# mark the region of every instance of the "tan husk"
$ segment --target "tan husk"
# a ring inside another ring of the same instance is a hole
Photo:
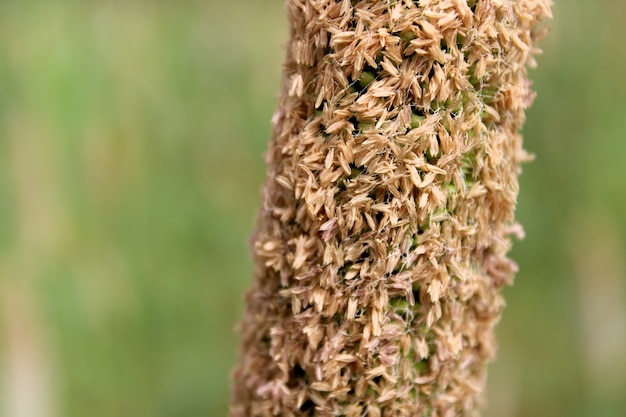
[[[479,407],[487,363],[495,354],[494,328],[504,304],[499,289],[511,281],[517,266],[505,256],[511,246],[510,235],[524,233],[514,221],[520,163],[527,159],[519,132],[533,97],[525,66],[531,65],[544,18],[550,18],[550,0],[425,0],[383,1],[287,0],[291,34],[279,106],[273,119],[274,129],[267,156],[267,177],[253,245],[255,272],[241,326],[241,357],[234,374],[231,416],[471,416]]]

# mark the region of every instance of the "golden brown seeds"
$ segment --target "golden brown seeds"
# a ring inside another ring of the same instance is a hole
[[[495,350],[493,328],[504,306],[499,289],[511,280],[517,266],[506,258],[511,233],[522,233],[513,220],[520,163],[529,157],[522,149],[519,132],[532,97],[525,68],[536,51],[537,24],[550,15],[550,0],[409,0],[383,1],[287,0],[291,34],[280,104],[273,119],[274,131],[267,156],[268,174],[253,249],[255,272],[241,326],[241,357],[234,375],[231,416],[285,416],[448,416],[469,415],[476,410],[484,384],[486,364]]]

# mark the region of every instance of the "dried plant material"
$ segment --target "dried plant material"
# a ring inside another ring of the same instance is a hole
[[[523,233],[514,220],[520,163],[527,159],[519,132],[533,97],[524,65],[532,64],[542,20],[550,17],[550,0],[425,0],[383,1],[287,0],[291,34],[280,103],[273,120],[274,130],[267,157],[268,171],[253,249],[255,272],[240,330],[242,339],[241,358],[235,371],[231,416],[467,416],[477,411],[485,381],[486,365],[495,352],[493,329],[504,305],[499,289],[510,282],[517,267],[507,256],[511,235]]]

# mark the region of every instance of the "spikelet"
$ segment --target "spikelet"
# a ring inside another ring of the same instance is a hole
[[[274,129],[267,156],[267,176],[253,244],[254,282],[246,297],[247,306],[240,327],[242,355],[235,371],[230,411],[233,417],[266,416],[459,416],[476,414],[485,382],[486,365],[495,353],[494,328],[504,305],[500,289],[511,282],[517,267],[507,256],[511,235],[524,233],[514,219],[520,164],[527,159],[520,134],[525,110],[533,100],[526,68],[533,60],[543,21],[550,17],[550,0],[398,0],[394,1],[287,0],[291,32],[279,106],[273,118]]]

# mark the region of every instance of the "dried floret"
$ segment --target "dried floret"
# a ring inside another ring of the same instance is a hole
[[[507,258],[511,234],[523,234],[514,219],[520,164],[527,159],[519,132],[533,97],[525,68],[532,63],[543,20],[550,17],[550,0],[399,0],[393,1],[287,0],[291,33],[280,103],[273,119],[274,129],[267,156],[267,177],[253,245],[255,268],[253,285],[246,297],[246,309],[241,325],[241,358],[235,371],[231,416],[468,416],[477,410],[485,380],[486,363],[495,355],[494,328],[504,304],[499,290],[511,281],[517,266]]]

